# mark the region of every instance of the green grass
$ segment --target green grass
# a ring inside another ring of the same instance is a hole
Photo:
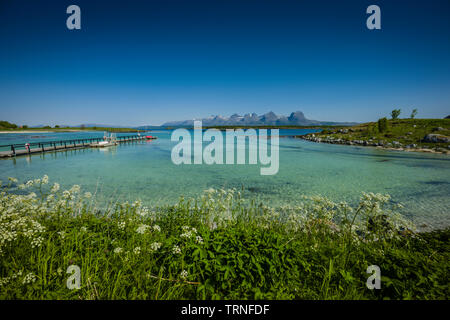
[[[323,137],[328,136],[345,140],[363,140],[367,141],[371,139],[374,141],[383,141],[386,143],[391,143],[395,141],[399,142],[404,145],[415,144],[423,148],[447,148],[448,143],[428,143],[422,141],[425,136],[430,133],[439,134],[446,136],[450,136],[450,119],[402,119],[392,120],[388,120],[387,131],[379,132],[377,122],[371,122],[351,127],[347,127],[349,133],[341,133],[335,129],[327,129],[316,135]],[[443,129],[441,132],[436,129],[439,127]]]
[[[425,233],[415,233],[412,225],[397,213],[398,208],[392,205],[389,197],[377,194],[363,194],[359,206],[352,208],[344,203],[334,203],[323,197],[304,198],[299,205],[273,208],[245,200],[237,190],[208,190],[197,199],[181,199],[176,205],[149,209],[139,203],[113,203],[106,207],[98,206],[89,193],[83,194],[77,185],[61,193],[57,184],[50,188],[45,177],[22,186],[13,178],[2,190],[0,205],[0,299],[449,299],[449,229]],[[381,266],[381,290],[368,290],[366,268],[371,265]],[[71,264],[81,268],[81,289],[70,290],[65,286],[69,275],[65,272]]]

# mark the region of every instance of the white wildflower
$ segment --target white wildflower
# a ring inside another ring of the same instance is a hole
[[[76,193],[80,192],[81,188],[79,185],[73,185],[71,189],[70,190],[71,193]]]
[[[138,208],[142,206],[142,202],[141,200],[137,200],[131,205],[134,207]]]
[[[54,183],[53,187],[51,188],[51,192],[54,193],[56,193],[58,190],[59,192],[60,186],[58,183]]]
[[[36,193],[32,192],[30,194],[29,193],[27,197],[30,199],[36,198],[37,197]]]
[[[119,229],[121,230],[125,230],[124,229],[126,225],[126,222],[124,221],[119,221],[117,224]]]
[[[185,280],[185,278],[186,280],[188,276],[188,272],[185,270],[183,270],[180,275],[181,278]]]
[[[32,273],[28,273],[24,278],[22,282],[23,284],[27,284],[32,283],[36,281],[36,276]]]
[[[179,246],[175,245],[174,245],[172,250],[173,254],[181,254],[181,250]]]
[[[196,242],[200,244],[204,243],[203,242],[203,240],[201,236],[197,236],[196,238]]]
[[[42,184],[48,184],[49,180],[49,177],[46,175],[44,175],[42,179]]]
[[[41,246],[44,239],[42,239],[44,238],[40,236],[35,238],[31,241],[31,244],[32,248],[40,247]]]
[[[216,192],[216,190],[212,188],[208,188],[210,189],[204,190],[204,193],[211,194]]]
[[[150,247],[152,251],[156,251],[161,247],[161,243],[157,242],[153,242],[150,246]]]
[[[136,232],[140,234],[144,234],[147,230],[149,227],[149,226],[145,224],[141,224],[137,229]]]
[[[193,233],[190,231],[188,231],[180,235],[180,237],[185,238],[189,238],[193,236]]]

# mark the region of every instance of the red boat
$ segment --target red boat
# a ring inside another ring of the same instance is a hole
[[[152,137],[154,136],[147,135],[146,137],[145,135],[146,139],[157,139],[157,137]]]

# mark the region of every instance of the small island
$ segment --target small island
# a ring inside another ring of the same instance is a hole
[[[317,133],[311,133],[296,137],[314,142],[374,147],[384,149],[402,151],[411,151],[450,154],[450,120],[448,117],[444,119],[390,119],[384,118],[380,119],[376,122],[371,122],[348,127],[339,127],[327,128]]]

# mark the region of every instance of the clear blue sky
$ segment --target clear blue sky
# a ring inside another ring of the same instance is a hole
[[[217,114],[226,115],[273,111],[279,115],[301,109],[309,119],[336,121],[371,121],[386,115],[395,107],[402,108],[405,117],[414,107],[419,109],[418,117],[441,118],[450,113],[450,0],[394,1],[354,1],[216,0],[104,1],[86,0],[56,1],[2,0],[0,6],[0,119],[26,125],[98,123],[118,125],[157,125],[170,120],[184,120]],[[66,28],[66,7],[75,3],[81,7],[82,29],[73,31]],[[371,31],[366,28],[366,9],[372,3],[381,7],[382,30]]]

